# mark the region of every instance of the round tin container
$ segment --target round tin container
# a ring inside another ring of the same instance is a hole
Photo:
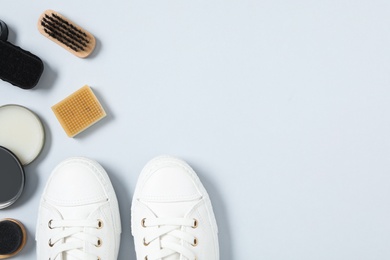
[[[0,145],[6,148],[16,155],[22,165],[26,165],[32,162],[40,153],[43,147],[45,137],[43,125],[37,115],[30,110],[20,105],[5,105],[0,107]]]
[[[6,208],[14,203],[20,196],[23,190],[25,181],[25,175],[23,167],[17,157],[9,150],[1,146],[0,147],[0,209]]]

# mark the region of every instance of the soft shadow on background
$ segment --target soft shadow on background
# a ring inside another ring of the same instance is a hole
[[[132,195],[128,186],[123,185],[126,183],[123,177],[113,171],[109,166],[104,164],[103,167],[107,172],[109,176],[116,193],[119,205],[120,214],[121,218],[121,225],[122,229],[121,242],[119,254],[118,259],[136,259],[136,255],[134,246],[134,242],[133,238],[131,234],[130,217],[130,212]],[[130,238],[130,243],[128,239],[128,238]]]
[[[208,180],[207,175],[208,177],[209,172],[191,163],[191,166],[197,174],[207,191],[210,197],[217,222],[219,233],[218,235],[219,239],[219,243],[220,259],[225,260],[233,260],[233,251],[231,235],[229,219],[226,209],[225,205],[227,202],[221,195],[216,185]]]

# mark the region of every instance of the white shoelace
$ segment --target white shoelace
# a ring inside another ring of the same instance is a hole
[[[53,252],[49,260],[54,260],[61,254],[65,252],[74,257],[78,259],[87,260],[96,260],[100,259],[98,256],[88,253],[82,251],[85,242],[95,245],[97,247],[101,246],[102,242],[99,238],[94,235],[88,234],[82,231],[86,227],[96,228],[98,229],[102,227],[102,222],[99,220],[92,221],[90,220],[51,220],[48,224],[50,229],[55,229],[59,228],[64,230],[49,239],[49,246],[54,248]],[[63,243],[64,240],[73,238],[71,239],[73,240]]]
[[[154,227],[158,226],[159,228],[154,232],[148,236],[145,237],[143,242],[145,246],[157,239],[161,240],[161,249],[146,256],[145,255],[145,260],[153,260],[162,259],[173,254],[178,253],[190,260],[196,260],[196,256],[191,250],[180,243],[175,243],[170,241],[166,239],[161,239],[162,236],[174,238],[192,245],[192,246],[196,246],[198,243],[197,238],[190,234],[186,232],[181,230],[181,227],[189,227],[196,228],[198,224],[197,220],[193,219],[177,218],[144,218],[141,223],[143,227]]]

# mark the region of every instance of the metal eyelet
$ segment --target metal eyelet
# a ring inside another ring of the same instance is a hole
[[[148,243],[147,244],[145,238],[143,238],[143,242],[144,246],[148,246],[150,243],[151,242]]]
[[[143,218],[141,221],[141,223],[142,227],[146,228],[145,222],[146,220],[146,218]]]
[[[194,222],[192,228],[194,228],[194,229],[198,227],[198,220],[196,219],[194,219]]]
[[[97,244],[94,246],[99,247],[103,246],[102,245],[102,240],[99,238],[98,237]]]
[[[191,245],[194,247],[198,245],[198,241],[196,237],[195,236],[193,243]]]
[[[48,225],[49,229],[53,229],[51,225],[53,220],[51,219],[48,223]]]
[[[99,219],[98,220],[98,225],[97,229],[102,229],[103,227],[103,221]]]

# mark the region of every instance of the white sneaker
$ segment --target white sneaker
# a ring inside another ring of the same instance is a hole
[[[208,194],[196,174],[187,163],[177,158],[166,156],[161,156],[150,161],[141,172],[135,191],[132,204],[132,233],[134,237],[135,247],[138,260],[155,260],[159,259],[168,260],[219,260],[218,236],[217,226]]]
[[[59,164],[53,171],[48,181],[41,199],[36,233],[37,247],[37,259],[44,260],[116,260],[120,244],[121,223],[117,199],[113,187],[105,170],[95,161],[79,157],[68,159]]]

